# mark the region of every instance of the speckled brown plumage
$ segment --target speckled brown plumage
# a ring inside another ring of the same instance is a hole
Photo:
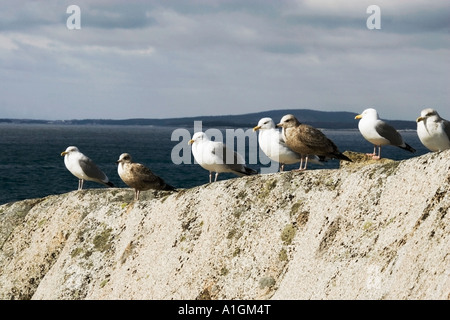
[[[139,195],[140,191],[144,191],[152,189],[157,190],[175,190],[175,188],[165,183],[163,179],[154,174],[150,169],[139,163],[133,163],[131,156],[127,153],[123,153],[117,162],[118,164],[118,173],[123,182],[130,187],[135,189],[135,200],[139,200]]]
[[[325,134],[319,130],[309,125],[300,123],[293,115],[285,115],[277,126],[283,128],[282,133],[287,146],[297,153],[304,155],[316,155],[320,157],[333,158],[349,161],[352,161],[340,152],[334,142],[327,138]]]

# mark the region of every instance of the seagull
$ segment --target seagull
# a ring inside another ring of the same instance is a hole
[[[259,120],[258,125],[253,128],[253,131],[259,131],[258,135],[259,145],[262,151],[272,160],[280,163],[280,171],[284,171],[284,164],[292,164],[300,162],[300,169],[302,166],[303,157],[299,154],[291,150],[286,144],[284,140],[280,131],[276,129],[276,125],[272,119],[268,117]],[[314,162],[323,165],[319,160],[315,159],[310,159],[310,162]]]
[[[442,151],[450,148],[450,122],[440,117],[437,111],[431,108],[427,108],[421,111],[421,116],[417,118],[417,133],[422,144],[430,150],[433,151]]]
[[[396,146],[413,153],[416,150],[406,143],[404,141],[399,132],[393,127],[379,118],[377,111],[372,108],[368,108],[354,118],[356,119],[360,119],[358,126],[360,132],[366,140],[374,145],[374,152],[366,155],[370,156],[374,159],[381,159],[381,146],[389,145]],[[378,154],[375,152],[378,146]]]
[[[113,183],[109,181],[109,179],[104,172],[100,170],[96,164],[89,158],[79,151],[78,147],[72,146],[68,146],[66,150],[61,153],[61,156],[64,156],[64,162],[67,169],[75,176],[79,179],[78,190],[82,190],[83,186],[85,180],[92,181],[103,184],[109,187],[114,187]]]
[[[256,174],[257,172],[250,168],[245,166],[245,160],[241,155],[228,148],[224,143],[216,141],[211,141],[204,132],[196,132],[188,143],[192,146],[192,152],[196,161],[201,167],[210,172],[209,177],[210,184],[212,181],[212,173],[215,172],[215,182],[217,179],[220,172],[230,172],[240,176]]]
[[[139,163],[133,163],[131,155],[127,153],[122,153],[117,161],[118,165],[118,173],[123,182],[135,190],[135,200],[139,200],[140,191],[145,191],[150,189],[161,190],[165,190],[172,191],[176,189],[170,185],[166,184],[162,179],[154,174],[150,169]]]
[[[291,113],[282,117],[277,127],[282,127],[282,134],[287,146],[294,151],[302,155],[305,160],[305,166],[297,170],[306,170],[308,162],[308,155],[316,155],[325,158],[334,158],[342,160],[351,161],[350,159],[339,151],[336,145],[319,130],[309,125],[300,123]]]

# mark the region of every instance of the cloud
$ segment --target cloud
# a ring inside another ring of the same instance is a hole
[[[0,13],[0,67],[4,84],[0,90],[0,116],[54,118],[91,118],[166,117],[249,112],[280,108],[317,108],[327,110],[346,110],[358,112],[368,104],[389,111],[389,118],[410,118],[425,105],[444,108],[450,97],[445,86],[450,70],[448,59],[449,45],[447,18],[450,12],[446,1],[410,1],[406,2],[378,1],[381,11],[381,30],[370,31],[366,28],[367,8],[372,1],[245,1],[198,0],[194,1],[75,1],[81,7],[81,30],[69,31],[66,27],[66,8],[73,2],[52,0],[44,2],[16,1],[3,4]]]

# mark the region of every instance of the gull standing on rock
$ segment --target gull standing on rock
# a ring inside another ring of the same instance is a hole
[[[135,200],[139,200],[140,191],[145,191],[151,189],[172,191],[176,189],[170,185],[166,184],[162,179],[154,174],[150,169],[139,163],[133,163],[131,155],[127,153],[122,153],[117,161],[118,165],[118,174],[125,184],[134,189],[135,193]]]
[[[308,156],[311,155],[316,155],[320,157],[330,158],[334,158],[351,162],[352,160],[340,152],[335,144],[331,140],[326,137],[326,135],[319,130],[309,125],[300,123],[291,113],[287,115],[283,116],[277,127],[282,127],[282,134],[287,146],[294,151],[302,155],[302,158],[305,158],[305,166],[297,170],[307,170]]]
[[[286,144],[280,131],[276,127],[274,122],[271,118],[267,117],[259,120],[258,125],[253,128],[253,131],[259,131],[258,135],[259,145],[262,151],[272,160],[280,163],[280,171],[284,171],[284,164],[292,164],[300,162],[300,170],[302,166],[302,156],[289,148]],[[323,164],[319,160],[315,159],[310,159],[310,162],[314,162],[319,164]]]
[[[381,146],[389,145],[398,147],[411,152],[417,151],[409,145],[405,143],[399,132],[393,127],[379,118],[379,116],[376,110],[372,108],[369,108],[364,110],[361,114],[357,115],[354,119],[360,119],[358,126],[360,132],[366,140],[374,145],[374,150],[372,154],[366,154],[374,159],[381,159]],[[378,154],[375,152],[378,146]]]
[[[61,156],[64,156],[64,162],[67,169],[75,176],[79,179],[78,190],[82,190],[83,186],[84,180],[93,181],[105,185],[109,187],[114,187],[114,184],[109,181],[109,179],[103,171],[99,169],[97,165],[89,158],[79,151],[77,147],[73,146],[69,146],[65,151],[61,153]]]
[[[427,148],[432,151],[442,151],[450,148],[450,122],[440,117],[437,111],[430,108],[428,108],[421,111],[421,116],[417,118],[417,133],[422,144]]]
[[[256,174],[257,171],[245,166],[245,160],[241,155],[228,148],[224,143],[216,141],[211,141],[204,132],[196,132],[188,143],[192,146],[192,152],[197,163],[204,169],[209,171],[209,182],[212,183],[212,173],[215,172],[215,182],[217,179],[220,172],[230,172],[240,176]]]

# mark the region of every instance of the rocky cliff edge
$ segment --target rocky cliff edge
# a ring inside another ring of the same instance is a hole
[[[133,201],[132,189],[91,189],[0,205],[0,299],[450,299],[450,196],[450,151],[431,153],[404,161],[358,162],[357,155],[349,154],[357,162],[334,170],[317,170],[259,175],[225,180],[175,192],[144,192],[140,201]]]

